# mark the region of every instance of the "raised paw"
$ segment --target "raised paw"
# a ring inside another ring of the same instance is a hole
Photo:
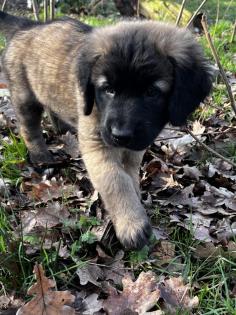
[[[29,157],[32,164],[35,165],[49,165],[55,163],[56,161],[54,157],[49,151],[43,152],[31,152],[30,150],[29,155]]]
[[[142,248],[149,243],[149,239],[152,233],[152,228],[150,223],[146,215],[144,216],[146,217],[137,218],[133,219],[132,217],[122,218],[118,218],[114,224],[117,237],[119,239],[123,246],[129,249],[140,249]]]

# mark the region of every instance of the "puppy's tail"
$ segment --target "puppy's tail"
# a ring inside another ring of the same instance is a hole
[[[17,31],[21,30],[26,29],[34,25],[38,24],[39,23],[25,18],[20,17],[16,17],[6,13],[2,11],[0,11],[0,33],[1,33],[6,37],[7,41],[11,39]]]

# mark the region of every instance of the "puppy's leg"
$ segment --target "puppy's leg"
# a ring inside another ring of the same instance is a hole
[[[96,142],[91,140],[83,141],[80,136],[80,143],[82,155],[91,180],[94,186],[99,192],[105,204],[107,210],[111,216],[116,232],[117,236],[123,245],[129,248],[141,248],[146,244],[151,233],[151,227],[145,211],[140,201],[134,186],[133,180],[130,175],[125,172],[122,163],[122,155],[119,149],[109,148],[104,146],[101,140]]]
[[[47,110],[47,113],[49,117],[53,127],[59,135],[60,134],[64,134],[68,131],[70,131],[72,133],[76,133],[76,128],[75,128],[61,119],[59,116],[52,111],[51,110]]]
[[[124,154],[123,159],[124,169],[131,177],[133,181],[134,187],[139,198],[141,198],[140,187],[139,171],[143,156],[145,151],[141,151],[137,152],[133,151],[125,151]]]
[[[12,97],[12,102],[14,105],[18,119],[20,127],[20,132],[26,144],[27,148],[29,152],[30,159],[32,163],[53,163],[53,158],[52,154],[48,150],[46,144],[43,137],[41,125],[41,120],[43,108],[34,98],[27,97],[27,93],[17,93],[17,91],[11,93]]]

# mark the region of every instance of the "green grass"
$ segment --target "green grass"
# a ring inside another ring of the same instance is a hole
[[[224,69],[232,72],[236,72],[236,64],[233,58],[233,56],[236,52],[236,47],[235,43],[231,44],[230,45],[230,40],[233,29],[233,25],[231,22],[227,21],[219,21],[216,25],[212,25],[210,28],[210,33],[212,37],[214,45],[215,46],[220,59],[220,61]],[[205,50],[207,56],[212,59],[212,54],[205,37],[201,37],[201,42]]]
[[[115,21],[113,17],[109,18],[108,17],[106,18],[99,17],[93,16],[85,16],[80,18],[81,21],[88,24],[92,26],[103,26],[113,24],[115,23]]]
[[[1,141],[0,144],[0,150],[2,157],[0,161],[0,175],[5,179],[9,179],[12,183],[17,184],[21,178],[21,172],[20,165],[21,165],[26,161],[27,153],[27,149],[23,140],[21,137],[17,137],[12,134],[11,134],[9,138],[9,141]]]
[[[81,215],[77,222],[73,224],[65,221],[61,227],[46,230],[42,233],[32,232],[26,235],[19,231],[20,222],[16,218],[16,213],[9,214],[2,206],[0,209],[0,283],[3,283],[6,291],[10,292],[13,288],[17,294],[26,294],[27,290],[32,283],[34,278],[32,272],[35,263],[41,263],[49,276],[55,279],[58,285],[75,287],[77,283],[72,281],[76,275],[76,269],[86,263],[86,256],[88,260],[89,251],[95,251],[94,244],[98,239],[90,232],[91,227],[101,224],[96,217],[88,217]],[[44,241],[46,237],[50,237],[56,230],[64,232],[60,239],[57,247],[53,246],[53,241],[51,248],[44,248]],[[59,252],[60,244],[67,239],[70,244],[68,247],[69,256],[65,264],[65,260],[59,257]],[[30,246],[36,249],[34,254],[27,254],[26,249]],[[18,234],[14,233],[12,226],[18,226]]]
[[[8,217],[5,212],[3,208],[1,206],[0,208],[0,253],[6,253],[8,248],[7,240],[9,236],[9,234],[11,230],[10,224],[8,218]]]
[[[225,85],[221,84],[223,85],[217,85],[214,87],[212,96],[214,104],[220,107],[223,106],[223,105],[227,99],[227,93]]]
[[[194,252],[199,242],[195,241],[192,234],[177,228],[173,234],[173,242],[176,246],[177,258],[179,256],[183,261],[183,267],[182,275],[193,287],[196,283],[199,287],[197,292],[200,302],[197,314],[201,314],[208,315],[212,314],[219,315],[236,315],[236,300],[229,296],[229,291],[230,283],[236,275],[236,261],[232,258],[226,259],[225,257],[219,256],[214,258],[212,257],[205,259],[194,258]]]
[[[169,265],[162,269],[154,268],[155,272],[160,275],[177,276],[175,269],[180,260],[183,268],[181,274],[184,279],[194,287],[195,286],[199,287],[192,292],[192,296],[199,296],[199,306],[195,314],[201,314],[208,315],[212,314],[217,315],[235,315],[236,301],[229,294],[230,283],[236,275],[236,262],[232,258],[226,259],[225,257],[219,256],[214,258],[210,257],[206,259],[195,258],[194,255],[195,250],[199,242],[195,240],[192,234],[179,228],[176,228],[171,237],[171,242],[175,245],[176,251],[176,255],[172,262],[169,263]],[[166,270],[171,270],[167,274]]]
[[[79,16],[79,18],[80,21],[89,25],[98,27],[99,26],[103,26],[107,25],[112,24],[114,23],[116,19],[114,16],[108,17],[96,16],[90,15],[86,15],[82,16],[83,15]],[[56,18],[60,18],[65,16],[65,14],[60,12],[61,11],[57,11],[56,16]],[[40,11],[39,17],[40,21],[44,21],[44,15],[43,10],[41,13]],[[0,44],[1,46],[1,42],[0,40]]]
[[[235,0],[208,0],[205,4],[201,11],[203,12],[203,11],[207,13],[209,20],[214,24],[217,19],[217,11],[219,12],[218,15],[218,19],[223,20],[228,20],[232,22],[234,22],[236,14],[236,4]],[[197,9],[202,2],[202,0],[187,0],[186,3],[185,8],[190,11],[193,12]],[[169,1],[174,3],[176,2],[180,4],[182,3],[182,0],[171,0]],[[219,9],[217,9],[217,8],[219,4]]]
[[[0,52],[4,49],[5,45],[5,37],[4,36],[0,34]]]
[[[198,309],[194,310],[194,314],[199,315],[236,315],[236,299],[231,297],[229,291],[236,276],[236,259],[227,252],[221,255],[214,257],[210,255],[206,258],[200,258],[195,256],[196,249],[202,243],[194,238],[194,228],[190,220],[189,225],[189,231],[180,227],[175,227],[167,241],[175,246],[175,256],[167,262],[163,264],[161,260],[157,261],[152,264],[153,256],[149,262],[148,248],[138,251],[134,251],[127,253],[127,260],[129,265],[137,271],[137,276],[142,271],[146,271],[151,270],[155,272],[159,278],[163,276],[175,277],[182,276],[186,283],[190,284],[192,288],[190,293],[191,297],[198,296],[199,300],[199,304]],[[168,215],[163,212],[157,211],[155,215],[155,221],[164,222],[169,221]],[[176,314],[183,315],[188,315],[191,313],[176,309]],[[171,224],[166,223],[166,227]],[[156,241],[157,245],[160,242]]]

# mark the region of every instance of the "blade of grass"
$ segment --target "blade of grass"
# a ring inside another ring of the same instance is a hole
[[[229,83],[224,70],[222,66],[218,55],[216,49],[214,45],[210,34],[208,28],[207,23],[207,19],[205,13],[202,17],[202,21],[201,21],[205,34],[207,40],[211,50],[213,56],[221,74],[223,80],[226,86],[226,87],[228,94],[230,100],[231,106],[235,114],[236,114],[236,106],[233,94]]]

